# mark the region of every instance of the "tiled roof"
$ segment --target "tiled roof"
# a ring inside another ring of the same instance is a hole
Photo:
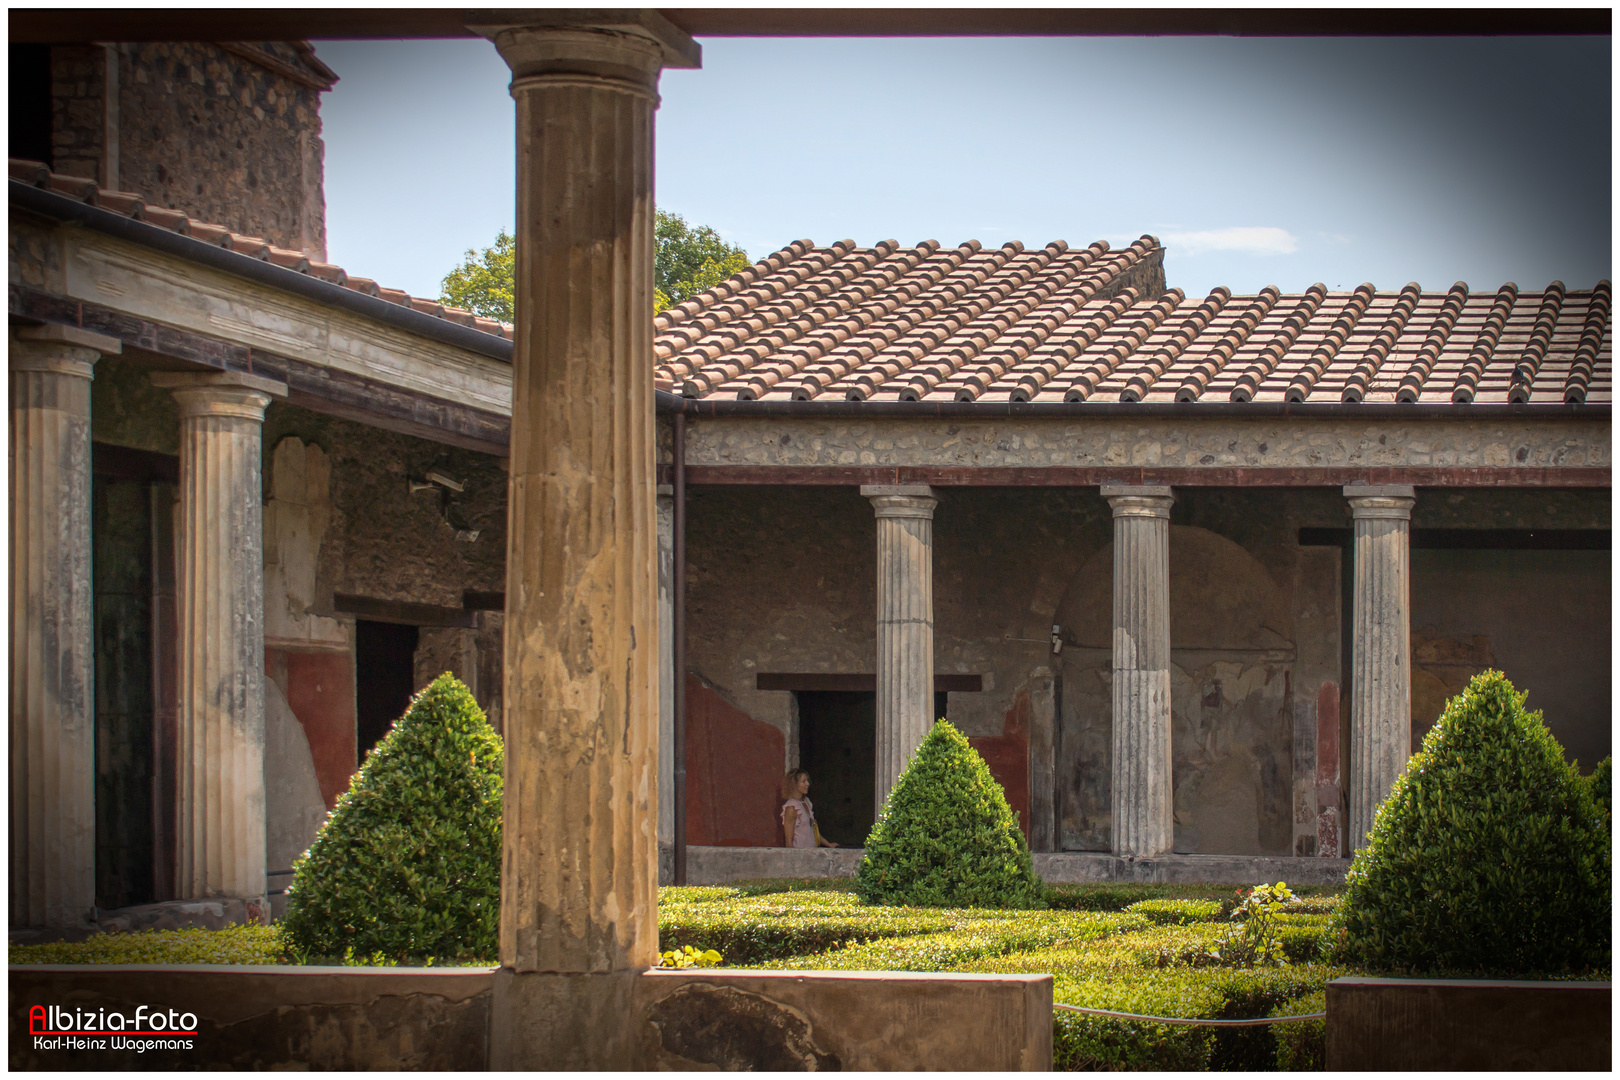
[[[1237,401],[1490,403],[1611,401],[1610,282],[1577,292],[1555,281],[1539,292],[1520,292],[1512,282],[1489,292],[1472,292],[1461,282],[1444,292],[1426,292],[1416,283],[1388,292],[1365,283],[1351,292],[1331,292],[1319,283],[1296,295],[1270,287],[1248,297],[1218,287],[1206,297],[1188,297],[1156,276],[1164,250],[1147,235],[1119,252],[1101,241],[1076,252],[1060,241],[1034,251],[1015,243],[986,251],[976,241],[946,249],[931,241],[909,249],[888,241],[864,250],[847,241],[822,249],[802,240],[655,319],[657,384],[687,397],[716,399],[1103,402]]]
[[[443,306],[435,300],[413,297],[403,291],[380,287],[375,280],[349,276],[342,267],[327,263],[310,261],[303,252],[276,247],[261,238],[235,233],[225,226],[191,219],[183,211],[147,205],[140,194],[102,189],[93,180],[53,173],[43,163],[19,159],[8,159],[9,179],[26,183],[152,225],[317,278],[495,336],[512,339],[513,325],[489,319],[461,309]]]

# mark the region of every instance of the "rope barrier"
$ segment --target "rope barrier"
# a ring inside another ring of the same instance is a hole
[[[1061,1003],[1054,1003],[1053,1008],[1085,1014],[1177,1025],[1242,1026],[1257,1026],[1313,1019],[1325,1019],[1326,1012],[1251,1019],[1207,1019],[1162,1017],[1107,1010],[1085,1008]]]

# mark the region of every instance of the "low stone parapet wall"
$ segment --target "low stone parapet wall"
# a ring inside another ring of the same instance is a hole
[[[645,1069],[687,1069],[706,1066],[724,1070],[1049,1071],[1052,1067],[1052,979],[1051,975],[929,974],[901,972],[687,971],[651,971],[636,988],[646,1026],[643,1035]]]
[[[1331,1071],[1611,1070],[1612,1036],[1611,991],[1609,982],[1384,979],[1348,977],[1330,981],[1326,993],[1326,1068]]]
[[[499,972],[493,968],[14,966],[10,969],[10,1065],[11,1070],[183,1070],[292,1069],[345,1070],[485,1070],[490,1066],[491,1004]],[[1052,977],[1043,975],[714,970],[649,970],[634,981],[633,1014],[624,1018],[640,1068],[967,1070],[1050,1070]],[[565,980],[571,977],[534,975],[525,980]]]
[[[1307,857],[1172,854],[1147,858],[1125,859],[1105,853],[1064,852],[1034,854],[1035,871],[1048,883],[1136,882],[1151,883],[1229,883],[1250,884],[1283,881],[1295,886],[1343,884],[1350,865],[1350,859]]]
[[[417,968],[53,965],[10,968],[10,1069],[15,1070],[64,1069],[89,1071],[302,1068],[326,1070],[436,1070],[485,1069],[493,968]],[[176,1030],[194,1026],[192,1036]]]
[[[722,884],[745,879],[794,877],[809,878],[853,877],[864,852],[859,848],[809,848],[688,846],[687,851],[688,884],[699,885]]]

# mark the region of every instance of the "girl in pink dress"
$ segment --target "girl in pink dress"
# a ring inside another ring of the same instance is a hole
[[[781,813],[786,846],[812,848],[820,846],[835,847],[839,845],[822,837],[816,823],[811,802],[807,797],[810,785],[808,773],[801,769],[789,771],[784,778],[782,791],[785,801]]]

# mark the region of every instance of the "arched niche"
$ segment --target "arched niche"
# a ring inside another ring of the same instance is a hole
[[[1175,851],[1206,854],[1292,855],[1292,675],[1295,641],[1289,599],[1262,563],[1243,547],[1205,528],[1171,525],[1169,545],[1173,786],[1175,790]],[[1065,643],[1059,662],[1063,678],[1063,715],[1060,735],[1061,845],[1070,850],[1108,850],[1111,812],[1111,665],[1113,546],[1109,543],[1084,563],[1069,584],[1056,610]]]
[[[1264,567],[1243,546],[1204,528],[1171,525],[1170,530],[1170,623],[1173,649],[1218,650],[1285,650],[1293,648],[1294,636],[1288,601]],[[1111,542],[1090,558],[1070,582],[1056,614],[1068,643],[1082,647],[1111,649],[1113,546]]]

